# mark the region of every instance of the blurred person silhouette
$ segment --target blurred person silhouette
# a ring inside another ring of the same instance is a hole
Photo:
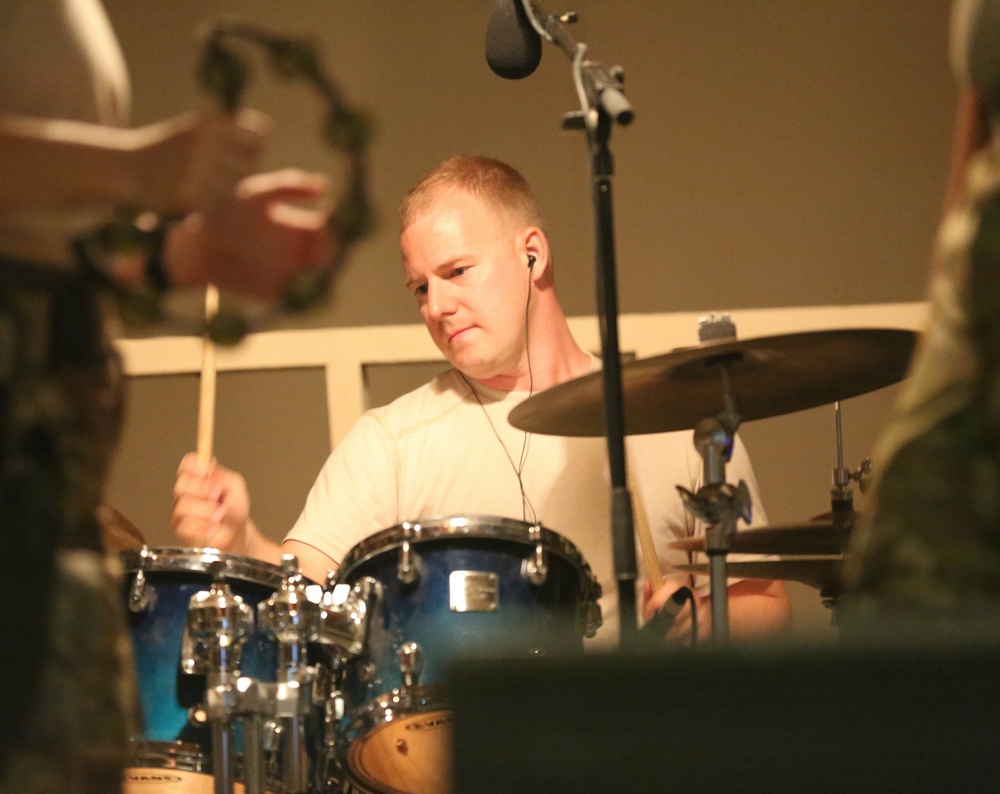
[[[264,300],[275,300],[292,277],[323,262],[333,250],[325,210],[304,208],[327,190],[324,176],[295,170],[253,174],[269,134],[270,121],[260,113],[189,112],[135,129],[126,127],[131,93],[122,53],[100,0],[0,0],[0,526],[5,534],[5,552],[0,559],[0,601],[4,608],[0,677],[5,716],[0,734],[0,791],[73,793],[118,791],[129,737],[135,734],[134,683],[118,585],[102,552],[96,512],[121,421],[123,377],[106,332],[104,298],[94,275],[74,258],[72,241],[113,217],[114,208],[129,207],[176,217],[149,252],[115,256],[102,263],[102,278],[128,287],[160,289],[210,283]]]

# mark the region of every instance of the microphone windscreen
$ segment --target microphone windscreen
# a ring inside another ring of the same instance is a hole
[[[541,57],[541,37],[531,24],[520,0],[497,0],[490,18],[487,29],[485,49],[487,62],[494,73],[506,79],[521,79],[533,73],[539,65]]]

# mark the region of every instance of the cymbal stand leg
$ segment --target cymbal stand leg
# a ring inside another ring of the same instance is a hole
[[[242,678],[238,690],[237,704],[242,715],[243,735],[243,773],[245,794],[267,794],[267,769],[265,755],[264,716],[274,710],[274,685],[253,679]]]
[[[215,794],[231,794],[234,790],[232,762],[232,721],[220,719],[212,719],[211,724],[212,748],[212,771]]]
[[[305,736],[305,721],[314,708],[312,696],[316,670],[308,665],[307,644],[319,638],[320,606],[307,598],[305,583],[299,570],[297,557],[286,553],[282,558],[283,581],[280,590],[258,606],[258,622],[262,631],[276,640],[278,644],[277,681],[275,691],[274,716],[282,728],[281,752],[284,794],[303,794],[309,790],[309,759]]]

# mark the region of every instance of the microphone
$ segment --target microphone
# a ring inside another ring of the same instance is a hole
[[[486,60],[492,71],[504,79],[522,79],[532,74],[538,67],[541,57],[541,37],[528,18],[521,0],[497,0],[487,26],[485,48]]]

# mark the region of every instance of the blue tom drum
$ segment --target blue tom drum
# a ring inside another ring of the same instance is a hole
[[[137,794],[154,785],[160,790],[211,791],[211,730],[204,720],[206,676],[185,673],[182,668],[182,644],[191,596],[209,589],[212,582],[211,566],[225,563],[224,578],[233,593],[254,609],[281,587],[283,576],[279,567],[245,557],[217,552],[211,549],[145,548],[119,552],[125,574],[124,593],[144,725],[140,736],[133,740],[134,757],[125,775],[125,794]],[[255,629],[243,644],[241,674],[263,681],[275,682],[277,666],[277,643]]]
[[[527,655],[581,653],[584,636],[592,636],[600,624],[599,585],[575,545],[554,531],[516,520],[485,516],[456,516],[407,522],[372,535],[350,550],[337,573],[337,584],[354,586],[367,577],[378,583],[371,591],[367,637],[362,652],[344,665],[341,682],[343,716],[336,743],[338,760],[354,791],[418,794],[448,790],[450,713],[440,690],[452,662],[462,655]]]

